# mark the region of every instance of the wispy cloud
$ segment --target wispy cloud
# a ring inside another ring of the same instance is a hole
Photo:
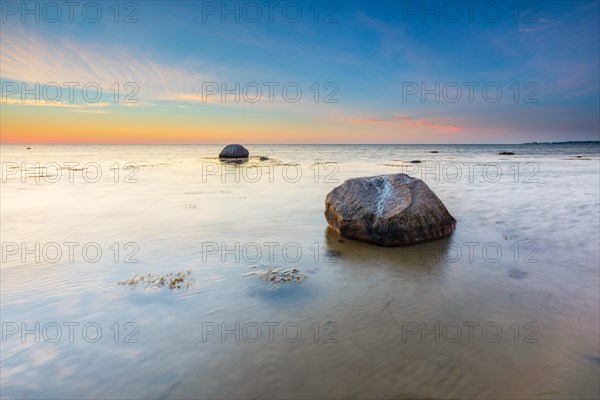
[[[518,32],[535,32],[550,27],[551,25],[549,20],[545,18],[539,18],[534,21],[529,22],[525,22],[519,26]]]
[[[441,122],[437,119],[431,118],[416,118],[407,114],[395,114],[389,118],[349,118],[342,122],[353,124],[370,124],[368,125],[376,124],[385,125],[391,127],[416,127],[430,129],[447,132],[454,133],[462,131],[464,127]]]
[[[231,93],[225,95],[224,100],[220,92],[213,95],[202,94],[202,91],[190,91],[174,93],[170,93],[160,97],[160,100],[182,108],[203,107],[218,107],[233,110],[247,114],[248,111],[257,112],[254,115],[273,113],[279,116],[284,115],[301,115],[308,118],[322,118],[336,112],[340,112],[341,106],[337,103],[326,103],[314,101],[313,93],[304,93],[296,103],[285,99],[280,93],[269,94],[265,88],[262,93],[255,102],[246,101],[243,96],[239,95],[239,101],[235,101],[235,96]]]
[[[214,80],[209,75],[185,70],[158,63],[147,57],[113,45],[82,45],[70,39],[60,38],[53,39],[27,32],[3,31],[0,50],[1,75],[2,79],[13,79],[26,82],[37,82],[44,83],[55,82],[61,85],[67,82],[78,82],[82,86],[87,83],[97,83],[105,93],[112,94],[115,82],[120,86],[121,96],[130,93],[122,87],[127,83],[134,82],[139,88],[138,98],[144,100],[156,98],[175,89],[183,90],[207,80]]]
[[[15,98],[9,98],[4,94],[1,95],[0,105],[1,104],[22,105],[27,106],[38,106],[55,107],[70,108],[81,109],[89,107],[97,108],[102,107],[109,107],[111,103],[74,103],[57,101],[55,102],[44,100],[35,101],[34,99],[26,99],[25,101]]]
[[[104,95],[113,96],[115,81],[119,86],[120,97],[131,94],[131,87],[125,88],[125,83],[134,82],[139,90],[133,97],[139,102],[133,103],[122,101],[114,104],[128,107],[155,106],[166,102],[176,106],[207,105],[232,109],[252,109],[264,111],[279,111],[308,114],[312,112],[323,115],[323,104],[312,101],[312,94],[306,85],[302,88],[305,92],[299,102],[291,103],[281,97],[281,84],[273,96],[269,97],[268,88],[262,87],[262,94],[257,102],[243,100],[236,102],[233,94],[227,94],[226,101],[222,102],[220,91],[213,95],[203,96],[203,84],[208,82],[220,84],[226,81],[228,90],[235,85],[236,79],[229,79],[224,71],[218,78],[211,74],[186,70],[163,63],[159,63],[148,57],[116,46],[98,45],[89,45],[85,47],[70,39],[51,40],[32,33],[15,34],[9,32],[1,38],[0,61],[2,65],[1,78],[41,84],[55,82],[62,86],[65,82],[79,82],[78,90],[86,83],[94,82],[100,86]],[[89,103],[90,108],[101,106],[106,103]],[[335,105],[327,104],[325,108],[331,108]],[[57,107],[66,105],[52,103]],[[215,66],[214,70],[223,70]],[[11,104],[22,104],[17,101]]]
[[[71,112],[77,113],[81,113],[100,114],[107,114],[111,112],[107,110],[98,109],[100,110],[81,109],[74,109],[76,110],[71,110]]]
[[[31,100],[27,101],[23,101],[18,99],[10,98],[4,98],[5,95],[2,95],[2,99],[0,102],[0,104],[23,105],[24,106],[39,106],[56,107],[79,108],[83,107],[83,105],[71,103],[59,102],[50,102],[43,100],[37,101]]]

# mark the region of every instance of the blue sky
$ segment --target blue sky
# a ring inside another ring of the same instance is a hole
[[[24,15],[22,2],[3,2],[1,63],[3,132],[4,142],[34,141],[219,142],[242,136],[244,142],[409,143],[494,143],[567,140],[598,140],[600,97],[599,1],[541,2],[479,2],[472,8],[469,2],[356,2],[263,2],[140,1],[118,3],[118,16],[112,2],[96,2],[84,18],[81,7],[75,9],[70,23],[67,8],[61,5],[62,17],[54,24],[55,10],[38,1],[39,23],[33,14]],[[63,96],[54,102],[23,99],[9,82],[30,83],[96,82],[102,89],[102,99],[91,105],[78,92],[73,102]],[[297,102],[287,101],[281,87],[290,82],[303,93]],[[135,104],[123,104],[125,83],[136,83]],[[252,99],[256,83],[263,92],[255,103],[239,93],[247,85]],[[27,123],[27,115],[46,122],[47,130]],[[221,99],[221,84],[241,95],[238,103],[232,93]],[[212,96],[205,94],[212,82],[220,89]],[[269,101],[267,81],[274,83],[273,101]],[[117,102],[110,87],[116,82],[120,88]],[[96,4],[103,13],[94,23]],[[36,10],[36,1],[24,6]],[[134,23],[122,21],[129,14]],[[494,101],[498,88],[502,94]],[[423,89],[431,91],[423,98]]]

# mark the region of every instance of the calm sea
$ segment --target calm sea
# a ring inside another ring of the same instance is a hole
[[[252,158],[245,164],[225,164],[216,159],[222,145],[95,146],[67,145],[2,146],[1,221],[1,385],[3,398],[263,398],[503,398],[597,398],[600,391],[600,297],[600,153],[598,144],[562,145],[248,145]],[[344,239],[328,229],[323,213],[326,193],[348,178],[402,172],[425,180],[459,222],[450,239],[404,248],[384,248]],[[178,288],[118,285],[133,274],[170,279],[181,271],[186,277]],[[271,268],[295,269],[306,278],[299,282],[279,284],[247,274]],[[497,155],[506,150],[516,155]]]

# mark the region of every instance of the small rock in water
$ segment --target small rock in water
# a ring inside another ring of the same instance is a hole
[[[505,152],[499,152],[498,155],[515,155],[515,153],[511,152],[503,151]]]
[[[264,161],[269,160],[269,158],[265,156],[261,156],[259,159],[260,161]]]
[[[326,250],[325,252],[325,256],[328,257],[340,257],[342,254],[342,252],[338,250]]]
[[[596,365],[600,365],[600,357],[592,355],[587,355],[583,357],[588,361]]]
[[[586,157],[578,155],[579,156],[571,156],[563,158],[565,160],[586,160],[588,161],[593,159],[589,157]]]
[[[434,151],[429,151],[429,153],[434,153],[435,154],[440,152],[436,150],[432,150]]]
[[[241,145],[237,144],[230,144],[225,147],[219,154],[219,158],[249,158],[249,152],[246,148]]]
[[[418,163],[421,163],[421,161],[419,160],[413,160],[409,162],[414,164]]]
[[[25,148],[28,150],[29,150],[32,148],[30,147]]]
[[[521,279],[525,278],[528,274],[529,273],[516,269],[511,269],[508,273],[508,275],[510,278],[518,280]]]

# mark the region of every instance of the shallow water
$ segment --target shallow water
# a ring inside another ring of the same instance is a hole
[[[253,157],[245,164],[222,164],[216,158],[222,145],[165,146],[33,146],[29,151],[23,146],[2,146],[1,239],[2,397],[11,398],[480,398],[597,398],[600,391],[600,296],[600,158],[598,145],[342,145],[247,145]],[[382,248],[345,239],[328,229],[323,215],[325,194],[349,177],[405,172],[426,181],[458,221],[456,231],[449,239],[407,248]],[[177,289],[118,286],[132,274],[172,274],[190,270],[190,284]],[[296,268],[307,277],[299,283],[274,284],[246,274],[270,267]],[[497,155],[502,151],[513,151],[515,156]]]

